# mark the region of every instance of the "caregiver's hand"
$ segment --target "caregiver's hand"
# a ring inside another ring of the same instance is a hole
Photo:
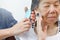
[[[28,31],[31,25],[30,20],[29,19],[25,19],[23,20],[15,25],[16,26],[12,27],[12,32],[13,30],[14,35],[17,35],[22,33]]]
[[[37,25],[36,29],[37,27],[36,31],[37,29],[37,34],[38,40],[45,40],[47,32],[46,33],[47,29],[47,26],[45,24],[43,28],[41,22],[42,24],[41,20],[42,22],[42,17],[38,17],[36,18],[37,20]]]
[[[29,30],[31,24],[29,19],[25,19],[20,22],[16,24],[12,27],[7,29],[1,29],[0,32],[0,40],[3,39],[7,38],[8,37],[18,35],[24,32]]]

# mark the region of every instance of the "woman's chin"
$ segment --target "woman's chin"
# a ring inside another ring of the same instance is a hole
[[[47,23],[52,23],[50,24],[56,23],[57,20],[47,20]]]

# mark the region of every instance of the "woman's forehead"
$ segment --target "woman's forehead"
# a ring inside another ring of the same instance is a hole
[[[60,1],[58,0],[41,0],[40,4],[41,2],[45,4],[45,3],[49,3],[47,4],[52,3],[56,3]]]

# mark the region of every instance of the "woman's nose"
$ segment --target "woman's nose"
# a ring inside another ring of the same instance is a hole
[[[49,9],[49,13],[55,13],[56,11],[56,9],[52,4]]]

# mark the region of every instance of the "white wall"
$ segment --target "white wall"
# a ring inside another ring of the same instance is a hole
[[[24,13],[25,15],[24,8],[26,5],[29,9],[30,8],[31,2],[31,0],[0,0],[0,8],[4,8],[11,12],[12,12],[13,15],[15,19],[19,21],[23,18],[24,18]]]

